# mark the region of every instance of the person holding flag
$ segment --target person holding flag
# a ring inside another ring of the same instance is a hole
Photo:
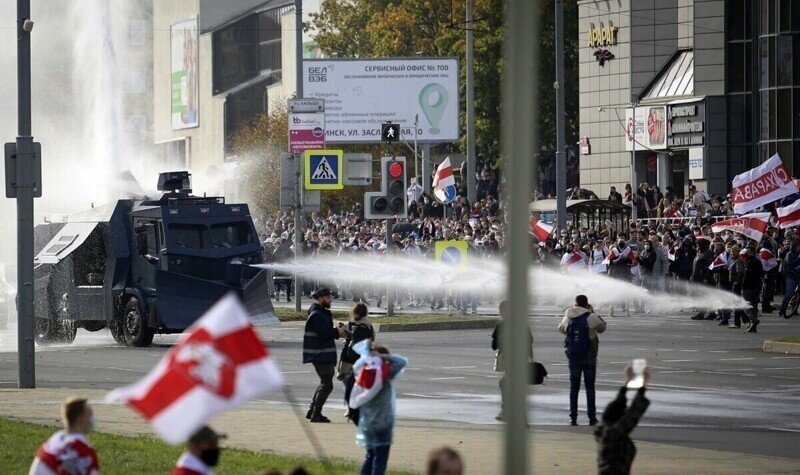
[[[354,346],[354,351],[362,355],[353,367],[357,376],[348,404],[351,409],[359,411],[358,428],[356,438],[357,443],[366,449],[366,457],[361,469],[361,475],[383,475],[386,471],[393,434],[396,412],[396,396],[392,381],[400,375],[407,364],[407,359],[397,355],[391,355],[387,347],[372,344],[369,340],[363,340]]]
[[[585,256],[580,250],[576,250],[574,243],[568,243],[566,247],[566,251],[562,257],[560,265],[562,272],[571,272],[588,270]]]

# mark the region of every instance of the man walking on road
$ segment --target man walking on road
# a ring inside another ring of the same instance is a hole
[[[303,364],[312,363],[320,381],[312,400],[310,408],[305,416],[313,423],[330,423],[329,419],[322,415],[322,409],[333,388],[333,379],[336,367],[336,349],[335,340],[348,334],[344,328],[335,328],[330,310],[332,299],[331,291],[327,288],[320,288],[311,295],[316,302],[309,308],[305,329],[303,344]]]
[[[595,401],[595,385],[597,358],[599,346],[598,333],[603,333],[606,328],[606,322],[593,312],[593,308],[588,302],[588,298],[584,295],[578,295],[575,299],[575,306],[566,310],[564,317],[557,327],[560,332],[566,335],[565,344],[565,351],[568,357],[570,376],[570,425],[577,426],[577,408],[581,379],[583,375],[587,402],[587,414],[589,418],[589,424],[593,426],[597,423]]]

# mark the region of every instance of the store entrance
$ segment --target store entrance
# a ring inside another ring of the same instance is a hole
[[[688,176],[687,170],[688,162],[688,151],[684,150],[679,151],[674,151],[672,157],[672,185],[677,196],[681,198],[685,197],[688,192],[688,183],[686,179]]]

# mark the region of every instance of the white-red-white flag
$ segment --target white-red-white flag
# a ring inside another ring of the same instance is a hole
[[[363,356],[364,360],[358,369],[353,388],[348,403],[350,408],[357,409],[375,397],[381,390],[391,374],[391,369],[389,363],[384,361],[378,356]]]
[[[733,188],[731,192],[735,213],[743,214],[792,194],[798,193],[798,187],[777,154],[759,166],[736,176],[732,181]]]
[[[530,222],[530,226],[531,230],[540,242],[543,242],[548,239],[552,232],[553,228],[552,226],[548,225],[537,218],[531,215]]]
[[[720,267],[728,266],[728,262],[727,253],[723,252],[715,257],[715,258],[712,262],[709,267],[710,271]]]
[[[766,248],[762,248],[758,253],[758,257],[762,264],[764,272],[767,272],[774,268],[778,265],[777,260],[773,252]]]
[[[676,259],[676,252],[677,250],[680,246],[680,241],[676,241],[670,248],[668,251],[668,260],[673,261],[677,260]]]
[[[621,252],[618,252],[616,247],[612,247],[609,253],[606,257],[602,264],[608,265],[618,258],[622,257],[622,258],[626,257],[630,254],[631,250],[630,246],[626,246]]]
[[[129,405],[146,419],[162,439],[171,444],[183,443],[216,414],[235,407],[253,398],[282,386],[284,377],[259,339],[249,320],[247,312],[236,296],[231,294],[224,297],[188,329],[179,341],[144,379],[132,385],[114,390],[105,398],[109,402],[122,402]]]
[[[728,230],[742,234],[747,237],[756,241],[760,241],[769,224],[771,213],[752,213],[746,215],[716,222],[712,224],[712,231],[718,233],[724,230]]]
[[[583,255],[583,254],[578,251],[571,251],[573,252],[566,253],[562,256],[561,267],[569,271],[588,270],[588,267]]]
[[[778,226],[783,229],[800,225],[800,200],[798,200],[788,206],[776,209]]]

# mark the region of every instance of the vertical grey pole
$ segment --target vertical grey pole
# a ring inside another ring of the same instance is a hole
[[[31,121],[31,47],[30,32],[24,31],[23,24],[30,16],[30,0],[17,0],[18,70],[18,136],[16,140],[16,168],[18,264],[18,339],[19,388],[35,388],[35,360],[33,300],[34,296],[33,279],[33,208],[33,143]]]
[[[528,467],[528,425],[527,388],[528,352],[529,269],[531,264],[528,208],[535,160],[535,142],[538,135],[538,123],[536,119],[536,95],[535,86],[538,82],[536,64],[538,57],[536,44],[538,35],[537,3],[529,0],[509,0],[506,4],[506,31],[504,43],[504,68],[502,78],[502,97],[503,111],[501,126],[501,144],[505,167],[508,234],[507,279],[507,294],[509,312],[502,335],[502,346],[507,349],[505,354],[506,369],[503,392],[505,422],[504,459],[504,473],[508,475],[529,474]]]
[[[424,143],[422,147],[423,150],[422,155],[422,183],[423,189],[425,193],[431,193],[431,184],[430,180],[431,172],[431,145],[428,143]]]
[[[637,185],[636,160],[636,148],[637,138],[636,129],[637,125],[636,106],[636,102],[635,95],[632,94],[633,110],[632,144],[631,165],[631,184],[632,198],[636,199]],[[638,218],[638,209],[635,202],[632,202],[631,218],[631,222],[635,222]]]
[[[386,256],[390,258],[393,250],[392,243],[392,238],[394,219],[387,219],[385,223],[386,229]],[[390,284],[387,287],[387,316],[390,317],[394,316],[394,308],[396,296],[395,295],[395,287]]]
[[[473,204],[477,200],[476,179],[475,125],[474,98],[474,58],[473,54],[474,46],[474,31],[473,18],[474,0],[466,0],[466,63],[467,68],[466,75],[466,122],[467,144],[466,156],[467,164],[467,175],[466,179],[467,193],[467,198],[470,204]]]
[[[556,171],[557,225],[559,229],[565,229],[567,216],[566,205],[566,170],[564,104],[564,41],[563,18],[563,0],[555,0],[555,36],[556,82],[554,86],[556,90],[556,135],[557,139],[556,154]],[[538,169],[534,171],[538,181]]]
[[[303,46],[302,11],[302,0],[295,0],[295,14],[296,30],[295,34],[296,46],[296,98],[303,98]],[[298,157],[301,164],[299,168],[301,172],[298,191],[300,195],[297,208],[295,206],[294,221],[295,232],[294,237],[295,260],[299,259],[302,250],[300,247],[300,234],[302,231],[303,218],[302,213],[303,202],[302,198],[303,190],[302,170],[303,159],[302,154]],[[295,311],[300,312],[302,308],[302,289],[303,285],[302,280],[298,274],[296,274],[294,283],[295,291]]]

